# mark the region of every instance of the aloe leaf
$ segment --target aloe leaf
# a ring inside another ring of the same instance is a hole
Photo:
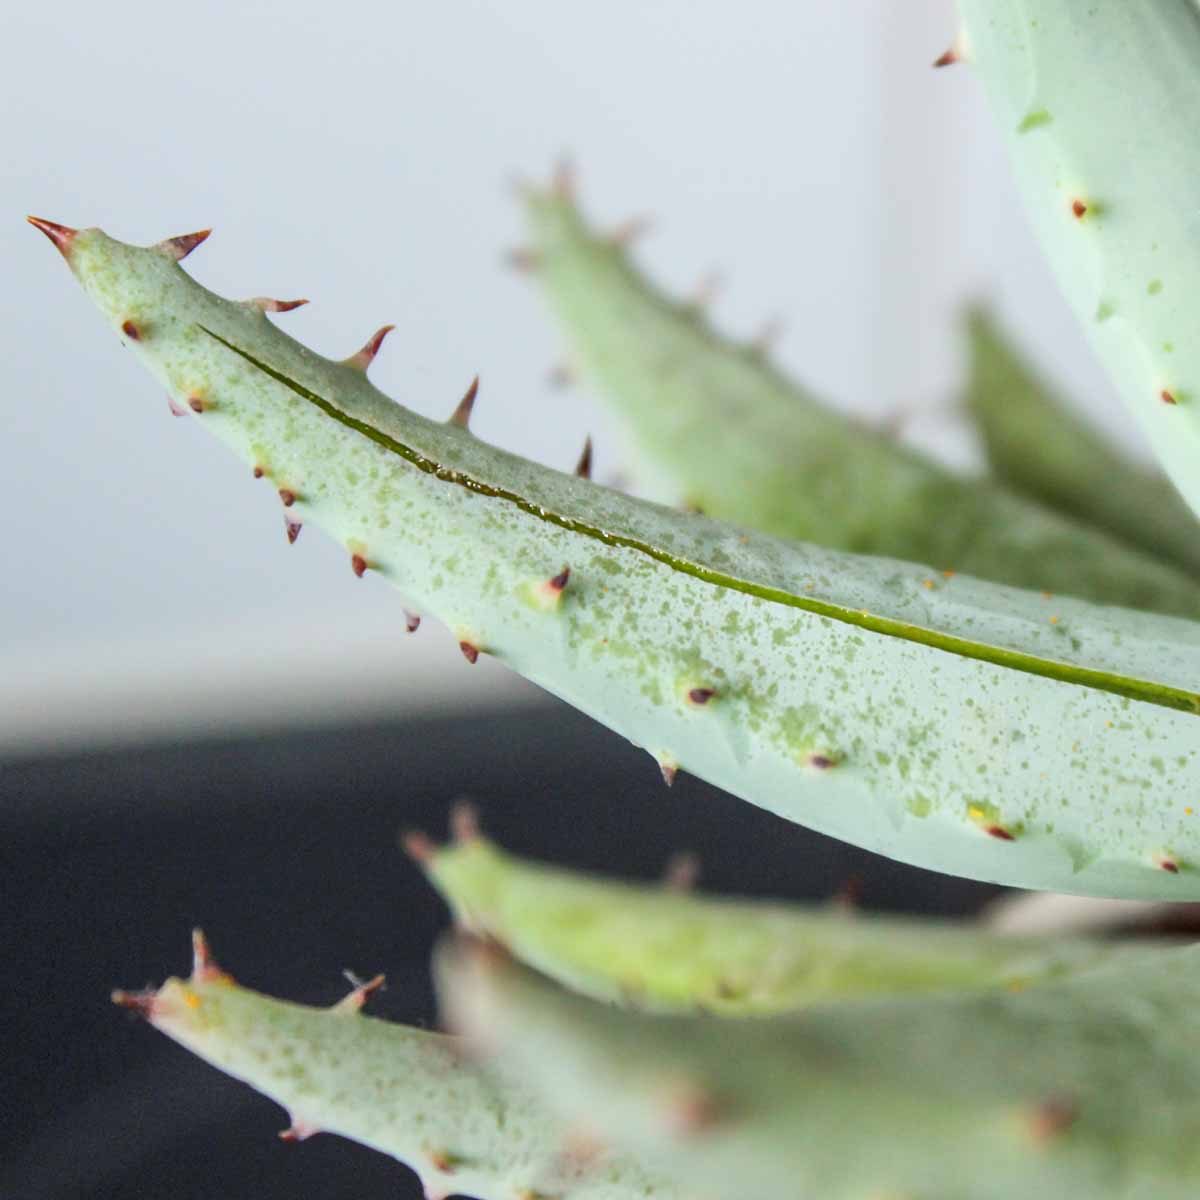
[[[846,550],[922,562],[1004,583],[1185,616],[1197,616],[1196,584],[1176,569],[1094,527],[990,481],[966,478],[823,404],[770,363],[762,346],[733,342],[711,327],[698,304],[673,300],[647,280],[631,259],[626,238],[601,235],[588,225],[571,191],[560,179],[551,189],[525,189],[531,245],[522,257],[570,341],[572,369],[613,407],[625,432],[635,476],[655,498],[776,535]]]
[[[1192,810],[1200,790],[1200,624],[1022,591],[892,560],[861,557],[773,538],[633,499],[489,447],[464,428],[461,408],[445,424],[414,415],[371,386],[364,369],[380,339],[344,363],[322,358],[273,327],[261,302],[227,302],[189,279],[168,247],[129,247],[93,229],[58,233],[68,262],[106,321],[172,397],[275,488],[291,537],[299,520],[317,520],[343,545],[354,575],[378,574],[401,590],[410,609],[437,614],[470,661],[487,652],[647,748],[669,778],[680,766],[790,819],[905,861],[970,877],[1064,892],[1170,899],[1200,898],[1200,825]]]
[[[360,1013],[364,1003],[383,982],[382,976],[356,986],[339,1004],[325,1010],[278,1000],[242,987],[216,965],[201,934],[196,933],[194,967],[189,979],[170,978],[157,990],[113,993],[114,1001],[145,1016],[152,1025],[206,1061],[281,1104],[291,1117],[280,1137],[297,1141],[319,1133],[337,1133],[399,1160],[416,1171],[430,1200],[460,1194],[488,1200],[582,1200],[643,1200],[650,1195],[670,1200],[676,1193],[669,1180],[642,1167],[634,1158],[584,1145],[578,1135],[518,1084],[500,1082],[472,1060],[458,1039],[375,1019]]]
[[[1090,1200],[1190,1200],[1200,1187],[1200,1143],[1195,1134],[1200,1078],[1190,1055],[1200,1028],[1200,948],[1187,948],[1104,968],[1028,991],[883,999],[749,1021],[627,1013],[571,994],[494,953],[477,949],[440,958],[442,1006],[462,1031],[494,1051],[497,1069],[533,1088],[545,1103],[568,1116],[586,1113],[602,1135],[713,1200],[772,1195],[829,1200],[899,1197],[927,1200],[1014,1200],[1021,1197],[1086,1197]]]
[[[1200,524],[1167,478],[1130,458],[1073,409],[1039,375],[985,310],[975,307],[966,320],[970,365],[965,401],[979,429],[991,472],[1004,484],[1048,506],[1103,529],[1132,546],[1200,577]]]
[[[1191,197],[1200,163],[1200,71],[1200,10],[1192,0],[960,0],[967,55],[984,85],[1001,128],[1032,223],[1067,298],[1125,402],[1177,487],[1195,510],[1200,503],[1200,344],[1194,314],[1194,299],[1200,289],[1200,247]]]
[[[472,810],[459,805],[454,814],[455,841],[440,847],[419,833],[408,836],[408,847],[446,900],[460,928],[504,946],[513,955],[570,988],[599,999],[656,1012],[702,1011],[732,1016],[769,1014],[883,994],[896,995],[969,989],[1021,989],[1096,966],[1129,949],[1083,938],[1014,937],[988,933],[971,922],[893,917],[815,906],[703,896],[666,880],[660,885],[636,884],[545,865],[510,855],[480,834]]]

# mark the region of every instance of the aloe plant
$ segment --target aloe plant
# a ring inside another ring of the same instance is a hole
[[[469,432],[477,380],[441,424],[413,414],[375,389],[365,374],[390,326],[338,363],[291,340],[269,320],[298,302],[221,299],[192,281],[179,265],[208,231],[140,247],[36,218],[112,329],[168,391],[174,410],[201,421],[275,491],[289,542],[311,521],[342,543],[353,575],[380,574],[401,591],[410,629],[434,613],[471,663],[489,653],[648,749],[668,784],[684,768],[789,818],[897,858],[955,874],[1082,895],[1176,900],[1200,898],[1200,640],[1190,518],[1176,507],[1166,536],[1155,521],[1120,521],[1067,450],[1102,457],[1082,432],[1038,444],[1050,466],[1015,481],[1047,504],[954,477],[827,412],[766,364],[760,348],[737,346],[647,284],[615,245],[591,233],[563,186],[529,196],[537,243],[524,255],[567,320],[584,364],[623,409],[675,510],[592,484],[587,450],[574,473],[557,472],[483,444]],[[432,1198],[462,1192],[491,1200],[629,1200],[771,1191],[834,1200],[1012,1200],[1033,1194],[1118,1200],[1195,1195],[1200,1183],[1192,1012],[1200,998],[1196,951],[1051,936],[1016,938],[962,925],[765,905],[569,873],[500,851],[460,809],[451,846],[412,833],[406,846],[446,899],[465,940],[438,960],[443,1012],[469,1035],[466,1042],[378,1022],[358,1011],[382,981],[361,982],[330,1011],[287,1004],[236,986],[197,936],[191,977],[113,998],[208,1060],[276,1099],[290,1112],[286,1138],[337,1131],[411,1164]],[[1196,6],[1183,0],[962,0],[967,33],[939,63],[974,58],[1004,115],[1027,188],[1053,241],[1076,304],[1088,309],[1120,386],[1141,405],[1148,380],[1158,390],[1146,422],[1177,483],[1195,488],[1185,298],[1195,253],[1179,203],[1194,141]],[[981,410],[994,414],[1023,382],[993,345]],[[1109,483],[1142,506],[1156,493],[1121,460],[1105,459]],[[1053,411],[1037,396],[1027,423]]]

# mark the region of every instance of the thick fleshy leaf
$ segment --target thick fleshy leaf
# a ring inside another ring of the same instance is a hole
[[[660,886],[636,884],[531,862],[507,853],[481,836],[460,808],[456,822],[460,835],[450,846],[436,846],[422,835],[411,835],[407,843],[449,905],[459,927],[503,945],[513,955],[569,987],[596,998],[653,1011],[761,1015],[885,994],[900,995],[949,991],[1024,989],[1134,953],[1127,947],[1083,939],[1003,936],[964,921],[891,917],[842,909],[704,896],[675,886],[669,875]]]
[[[629,1014],[572,994],[485,949],[442,957],[442,1006],[462,1029],[497,1053],[497,1065],[567,1116],[583,1114],[618,1148],[642,1153],[681,1183],[714,1200],[766,1195],[844,1200],[891,1196],[929,1200],[1017,1200],[1024,1197],[1086,1197],[1090,1200],[1191,1200],[1200,1188],[1200,1140],[1194,1136],[1200,1088],[1195,1054],[1200,1025],[1200,949],[1166,950],[1134,967],[1113,966],[1024,992],[884,999],[750,1021]]]
[[[613,407],[626,434],[634,477],[658,498],[772,534],[841,549],[921,562],[1004,583],[1192,617],[1200,615],[1195,583],[1163,560],[1078,519],[991,481],[965,478],[821,402],[770,363],[762,346],[733,342],[711,327],[695,301],[674,301],[652,285],[636,267],[624,242],[592,231],[568,189],[525,191],[536,268],[530,273],[568,334],[573,370]]]
[[[490,653],[647,748],[668,777],[680,766],[795,821],[906,861],[966,876],[1068,892],[1181,899],[1200,897],[1200,823],[1192,812],[1200,782],[1200,624],[1016,590],[893,560],[855,556],[773,538],[639,501],[489,447],[455,422],[433,422],[407,411],[373,387],[359,367],[322,358],[277,330],[258,306],[225,301],[195,283],[168,257],[84,229],[69,241],[68,262],[113,329],[167,390],[243,459],[291,495],[294,519],[322,525],[343,544],[353,574],[377,573],[401,589],[408,608],[440,616],[469,660]]]
[[[968,57],[983,82],[1010,153],[1031,220],[1067,298],[1123,399],[1192,509],[1200,508],[1200,339],[1195,318],[1195,297],[1200,291],[1200,249],[1193,198],[1200,161],[1200,8],[1191,0],[960,0]]]
[[[587,1198],[591,1200],[672,1200],[676,1193],[668,1180],[643,1168],[631,1157],[598,1150],[582,1155],[570,1127],[518,1085],[500,1082],[472,1060],[457,1039],[372,1018],[359,1012],[378,979],[356,987],[340,1004],[325,1010],[282,1001],[242,988],[212,962],[201,935],[197,935],[196,963],[189,979],[170,978],[157,991],[113,993],[116,1001],[141,1013],[157,1028],[217,1068],[245,1082],[285,1107],[291,1120],[280,1136],[296,1141],[323,1132],[340,1134],[393,1157],[417,1171],[430,1198],[464,1194],[486,1200],[532,1200],[536,1197]]]
[[[1044,380],[985,310],[975,308],[966,318],[970,365],[965,401],[979,429],[991,472],[1005,484],[1071,516],[1092,523],[1147,553],[1200,577],[1200,524],[1166,477],[1131,458],[1074,411]]]

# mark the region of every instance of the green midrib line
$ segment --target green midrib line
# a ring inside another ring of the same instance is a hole
[[[484,483],[452,467],[441,464],[379,430],[339,409],[336,405],[201,324],[203,332],[346,427],[362,435],[431,476],[492,498],[500,499],[541,520],[607,544],[630,549],[702,581],[878,633],[1014,670],[1099,690],[1200,716],[1200,694],[1165,684],[1069,664],[1002,647],[991,646],[893,619],[840,606],[817,598],[799,596],[785,590],[752,583],[677,556],[628,535],[612,533],[576,519],[553,512],[507,489]]]

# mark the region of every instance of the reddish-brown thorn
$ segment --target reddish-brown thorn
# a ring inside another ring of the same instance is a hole
[[[479,377],[475,376],[462,398],[449,418],[449,423],[465,429],[469,428],[469,422],[478,393],[479,387]]]
[[[198,395],[189,396],[188,405],[192,411],[198,414],[203,414],[208,406],[202,397]]]
[[[181,261],[210,236],[212,229],[206,229],[197,232],[171,237],[159,243],[155,248],[175,261]]]
[[[818,753],[814,753],[809,756],[808,762],[811,767],[820,770],[827,770],[837,766],[837,760],[827,755]]]
[[[691,1137],[702,1133],[720,1122],[721,1118],[720,1108],[712,1094],[699,1085],[689,1083],[678,1088],[666,1098],[666,1123],[671,1133],[678,1137]]]
[[[126,319],[123,323],[121,327],[123,334],[128,338],[135,341],[140,340],[141,334],[139,329],[132,319]]]
[[[390,324],[384,326],[377,330],[362,348],[346,360],[346,364],[365,371],[376,357],[385,338],[396,327]]]
[[[1176,405],[1178,402],[1176,396],[1170,391],[1164,388],[1160,393],[1160,398],[1163,403],[1170,405]]]
[[[480,652],[479,648],[464,640],[459,642],[459,647],[464,657],[470,664],[474,665],[477,661]]]
[[[478,808],[468,800],[457,800],[450,810],[449,819],[450,830],[454,841],[462,843],[478,840],[481,834]]]
[[[263,297],[256,297],[247,302],[257,307],[263,312],[280,313],[290,312],[310,302],[306,299],[300,299],[284,301]]]
[[[430,1162],[436,1170],[444,1174],[453,1174],[457,1166],[457,1161],[454,1155],[447,1151],[428,1151],[428,1157]]]
[[[336,1007],[344,1011],[356,1012],[362,1009],[366,1002],[385,987],[386,980],[384,974],[379,974],[368,980],[362,980],[352,972],[346,969],[343,973],[354,989],[342,999]]]
[[[278,1137],[282,1140],[288,1142],[300,1142],[320,1131],[316,1127],[299,1120],[293,1119],[292,1124],[286,1129],[279,1132]]]
[[[625,247],[649,231],[653,223],[651,217],[640,215],[627,219],[611,231],[606,240],[613,246]]]
[[[69,259],[70,247],[79,230],[44,219],[33,216],[27,216],[27,221],[46,235],[65,258]]]
[[[569,566],[565,565],[559,573],[548,580],[546,586],[550,591],[561,593],[567,586],[570,576],[570,570]]]
[[[183,417],[188,415],[188,410],[182,406],[178,404],[174,397],[168,396],[169,409],[173,416],[178,417]]]
[[[1063,1134],[1075,1123],[1079,1116],[1079,1107],[1071,1098],[1064,1096],[1051,1096],[1037,1104],[1029,1111],[1027,1119],[1030,1132],[1033,1138],[1038,1141],[1045,1141]]]
[[[297,498],[295,492],[287,488],[279,488],[278,493],[279,497],[284,507],[289,508],[293,506]]]
[[[505,263],[515,269],[524,273],[530,273],[538,269],[541,263],[541,255],[535,250],[523,247],[510,250],[505,256]]]
[[[1173,874],[1178,874],[1180,870],[1179,863],[1173,858],[1164,855],[1160,855],[1155,857],[1155,863],[1158,868]]]
[[[707,687],[697,687],[689,690],[687,694],[688,701],[693,705],[700,706],[708,704],[717,694],[715,689]]]
[[[985,832],[990,836],[999,840],[1010,841],[1015,841],[1015,835],[1009,830],[998,824],[992,824],[985,827]]]
[[[694,852],[682,851],[672,855],[667,864],[664,873],[664,885],[668,890],[684,892],[694,890],[700,874],[700,860]]]
[[[422,864],[430,862],[438,852],[438,846],[425,832],[416,830],[405,832],[401,838],[401,845],[405,852],[415,861]]]
[[[580,456],[574,469],[574,474],[580,478],[591,479],[593,452],[593,444],[590,435],[587,435]]]
[[[667,787],[672,787],[675,780],[679,769],[677,765],[669,762],[660,762],[659,765],[662,778]]]
[[[253,477],[256,479],[260,479],[264,477],[265,473],[265,469],[260,465],[256,464],[253,469]]]
[[[404,611],[406,632],[411,634],[417,631],[421,623],[421,615],[405,610]]]
[[[713,271],[704,276],[694,288],[687,302],[688,307],[695,309],[702,309],[711,304],[724,284],[724,276],[719,272]]]
[[[352,569],[356,577],[362,578],[368,568],[368,563],[364,556],[356,553],[352,555],[351,562]]]
[[[551,190],[553,195],[564,200],[573,200],[575,195],[577,178],[576,168],[571,160],[564,156],[555,164],[551,179]]]
[[[140,1016],[149,1020],[152,1016],[157,993],[152,988],[134,992],[118,989],[111,991],[111,999],[113,1003],[136,1012]]]
[[[951,46],[932,63],[933,68],[943,68],[960,62],[960,55],[955,47]]]
[[[284,516],[286,533],[289,544],[294,544],[299,536],[302,529],[302,522],[295,518],[292,514],[285,511]]]
[[[206,937],[202,930],[194,929],[192,933],[193,962],[192,975],[193,981],[201,981],[225,976],[225,974],[216,962]]]
[[[1071,210],[1074,216],[1078,219],[1082,219],[1086,214],[1088,210],[1087,203],[1077,198],[1071,202]]]
[[[830,903],[833,908],[843,913],[852,914],[860,907],[863,890],[863,880],[860,874],[852,874],[847,877],[830,898]]]

